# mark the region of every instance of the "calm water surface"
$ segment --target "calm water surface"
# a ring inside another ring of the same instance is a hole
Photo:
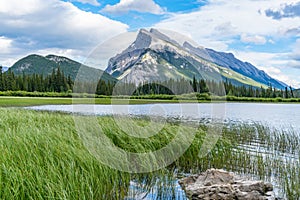
[[[288,128],[292,128],[295,130],[300,130],[300,104],[282,104],[260,103],[202,103],[198,104],[155,104],[133,105],[64,105],[50,105],[27,107],[28,109],[67,112],[74,113],[78,113],[86,115],[95,115],[99,116],[106,115],[115,115],[158,116],[170,119],[178,119],[186,121],[207,121],[220,119],[226,122],[230,122],[259,123],[280,129]]]

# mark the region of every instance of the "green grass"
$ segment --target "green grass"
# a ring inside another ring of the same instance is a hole
[[[83,94],[69,93],[41,92],[8,91],[0,92],[0,107],[19,107],[41,105],[47,105],[60,104],[62,105],[75,103],[88,104],[111,104],[111,99],[114,99],[117,104],[138,104],[163,103],[176,103],[180,102],[187,103],[198,103],[221,102],[252,102],[275,103],[300,103],[300,98],[269,98],[247,97],[226,96],[226,97],[215,96],[211,96],[205,92],[204,94],[194,93],[178,95],[162,95],[164,94],[156,95],[128,96],[107,96],[91,94],[81,93]]]
[[[127,173],[114,170],[102,164],[91,155],[85,147],[77,134],[73,118],[71,115],[56,113],[31,111],[29,110],[0,108],[0,199],[121,199],[126,194],[131,176]],[[105,134],[118,146],[128,151],[137,152],[148,152],[160,148],[175,136],[174,130],[178,126],[175,124],[167,124],[162,131],[162,134],[155,135],[148,140],[144,140],[128,137],[126,133],[119,129],[111,117],[98,118],[99,123],[105,131]],[[148,125],[148,120],[137,120],[140,126]],[[79,117],[81,118],[89,120],[89,117]],[[187,126],[185,130],[190,130]]]
[[[23,107],[27,106],[50,105],[56,105],[79,104],[101,104],[106,105],[112,103],[111,98],[106,97],[100,98],[71,98],[65,97],[67,98],[55,97],[18,97],[2,96],[0,99],[0,107]],[[234,98],[234,100],[226,100],[223,98],[216,98],[212,100],[200,99],[202,100],[195,100],[186,98],[182,98],[178,100],[174,99],[169,99],[171,100],[166,99],[144,98],[132,98],[130,99],[126,97],[119,97],[115,99],[114,104],[142,104],[165,103],[179,103],[177,102],[186,103],[199,103],[222,102],[252,102],[275,103],[296,103],[300,102],[300,99],[277,99],[255,98],[244,98],[242,97],[238,98]]]
[[[28,106],[49,105],[57,105],[78,104],[111,104],[111,99],[109,98],[77,98],[71,99],[73,98],[64,98],[44,97],[0,97],[0,107],[23,107]],[[128,102],[131,104],[140,104],[161,103],[178,103],[178,101],[176,100],[172,100],[140,99],[127,99],[123,98],[125,99],[118,99],[117,102],[119,104],[128,104]],[[196,102],[194,101],[189,101],[192,102]]]
[[[27,106],[42,105],[46,105],[59,104],[63,105],[68,104],[72,104],[72,99],[70,98],[57,98],[43,97],[45,98],[37,97],[0,97],[0,106],[3,107],[22,107]]]
[[[151,190],[152,186],[159,184],[158,190],[162,199],[167,199],[172,191],[174,175],[183,173],[198,173],[212,167],[225,169],[243,174],[251,174],[255,177],[268,181],[274,176],[282,193],[289,199],[300,199],[299,172],[299,148],[300,140],[296,133],[291,130],[286,132],[273,130],[260,125],[234,125],[223,129],[222,136],[210,153],[199,159],[200,148],[207,133],[207,127],[203,125],[195,128],[185,125],[180,128],[185,134],[181,136],[178,148],[180,148],[180,142],[189,141],[187,135],[193,133],[194,137],[191,145],[183,155],[165,169],[143,174],[131,174],[112,169],[100,163],[85,147],[77,132],[72,115],[60,113],[42,112],[12,108],[0,108],[0,199],[122,199],[127,193],[130,180],[134,180],[141,184],[146,190]],[[130,152],[150,152],[160,149],[177,137],[176,132],[179,128],[179,124],[172,122],[163,124],[163,128],[159,133],[145,139],[130,136],[114,122],[114,118],[109,117],[98,117],[96,121],[102,129],[105,136],[118,147]],[[147,126],[150,122],[146,119],[134,119],[134,123],[141,127],[146,127],[145,133],[151,132],[152,128]],[[121,118],[121,120],[132,133],[139,133],[128,120],[128,118]],[[86,116],[75,116],[85,121],[88,128],[93,118]],[[295,160],[281,159],[284,153],[295,157]],[[155,163],[155,160],[143,160],[145,166]],[[256,147],[260,151],[244,148],[248,144]],[[157,122],[154,126],[162,125]],[[91,128],[92,133],[97,129]]]
[[[87,152],[79,140],[74,127],[74,123],[72,117],[68,115],[48,113],[40,113],[29,111],[13,109],[0,109],[0,155],[0,199],[110,199],[120,199],[120,195],[124,192],[128,184],[129,176],[123,172],[121,177],[119,172],[102,165]]]

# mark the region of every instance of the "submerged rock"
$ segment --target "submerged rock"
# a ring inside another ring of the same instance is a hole
[[[201,173],[198,175],[193,175],[189,177],[183,178],[179,180],[179,183],[185,191],[186,195],[189,199],[196,200],[260,200],[275,200],[272,184],[263,182],[264,181],[247,180],[230,172],[218,169],[210,169],[205,172]]]

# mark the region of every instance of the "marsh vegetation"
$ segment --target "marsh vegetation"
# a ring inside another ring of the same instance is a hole
[[[300,140],[299,133],[291,129],[283,130],[278,130],[258,124],[243,124],[237,123],[223,126],[222,135],[212,150],[203,157],[199,157],[200,149],[208,130],[208,125],[197,124],[196,129],[187,124],[182,127],[186,131],[195,131],[192,143],[185,153],[167,167],[150,173],[134,174],[119,171],[104,165],[91,155],[82,142],[77,132],[72,115],[62,113],[44,112],[20,109],[0,108],[0,199],[121,199],[133,197],[142,191],[142,195],[152,194],[155,199],[185,199],[184,195],[178,190],[177,179],[188,174],[198,173],[212,167],[221,168],[243,174],[255,179],[262,179],[274,183],[277,195],[291,199],[300,199],[300,184],[299,180],[300,166],[299,148]],[[118,147],[131,152],[151,152],[161,148],[176,137],[176,131],[179,125],[175,122],[167,122],[159,133],[146,139],[141,139],[129,136],[116,124],[113,117],[107,116],[97,117],[97,121],[104,131],[103,133]],[[141,126],[145,126],[149,123],[148,119],[138,118],[133,120]],[[89,116],[77,116],[84,118],[89,118]]]

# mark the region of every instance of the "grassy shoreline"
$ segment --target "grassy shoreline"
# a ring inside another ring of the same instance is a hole
[[[196,100],[196,99],[188,97],[176,97],[170,96],[173,98],[165,97],[161,98],[156,96],[132,96],[134,97],[127,96],[111,97],[107,96],[103,96],[94,98],[87,95],[84,97],[80,96],[70,97],[57,97],[47,96],[43,97],[37,96],[38,97],[32,96],[31,97],[25,96],[0,96],[0,107],[23,107],[27,106],[50,105],[59,105],[82,104],[104,104],[102,105],[112,104],[112,98],[113,100],[113,104],[141,104],[164,103],[210,103],[227,102],[250,103],[296,103],[300,103],[300,99],[287,99],[277,98],[273,99],[259,98],[235,97],[227,97],[226,99],[222,97],[217,97],[210,99],[205,98]]]
[[[61,105],[82,104],[99,104],[108,105],[112,103],[110,98],[97,98],[93,99],[89,98],[68,98],[46,97],[0,97],[0,107],[25,107],[29,106],[50,105]],[[128,104],[128,102],[131,104],[141,104],[162,103],[178,103],[178,101],[174,100],[169,100],[141,99],[118,99],[118,104]],[[196,101],[185,101],[188,102],[198,102]]]

